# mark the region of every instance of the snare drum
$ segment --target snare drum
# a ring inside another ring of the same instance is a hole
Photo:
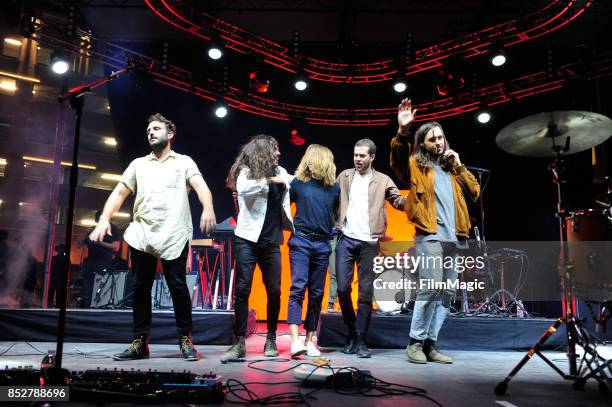
[[[405,271],[394,269],[389,269],[375,276],[374,287],[374,301],[378,310],[390,313],[400,312],[402,304],[407,303],[411,300],[411,296],[414,296],[415,278],[415,274],[407,270]]]

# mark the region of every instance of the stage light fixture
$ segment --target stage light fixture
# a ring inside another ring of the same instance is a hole
[[[266,93],[268,92],[271,81],[264,76],[265,75],[258,71],[253,71],[249,73],[249,86],[252,91],[259,93]]]
[[[209,46],[207,52],[208,56],[213,60],[218,60],[222,58],[224,53],[223,46],[220,44],[216,42],[212,42]]]
[[[503,65],[507,62],[507,58],[505,53],[501,50],[497,50],[493,52],[492,52],[490,57],[490,61],[493,66],[498,67],[502,66]]]
[[[301,76],[297,76],[294,80],[294,85],[295,89],[301,92],[306,90],[308,87],[308,82],[305,76],[299,75]]]
[[[407,87],[407,86],[406,82],[402,80],[399,80],[394,83],[393,88],[396,93],[402,93],[406,91]]]
[[[229,112],[229,108],[228,106],[223,99],[218,99],[214,106],[214,113],[217,118],[221,119],[225,118],[228,114]]]
[[[67,57],[62,51],[56,50],[51,54],[50,59],[50,63],[53,71],[57,74],[64,74],[68,71],[69,67],[69,62]]]
[[[478,122],[481,124],[484,124],[489,123],[492,117],[490,112],[486,111],[483,110],[478,112],[476,117]]]

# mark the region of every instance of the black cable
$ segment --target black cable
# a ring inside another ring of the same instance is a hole
[[[20,343],[23,343],[27,345],[39,353],[33,354],[12,354],[7,356],[32,356],[43,355],[47,353],[43,351],[42,351],[31,344],[28,341],[22,340],[15,342],[11,345],[5,350],[1,352],[0,351],[0,356],[3,356],[15,346]]]

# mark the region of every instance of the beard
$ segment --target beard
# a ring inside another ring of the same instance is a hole
[[[168,144],[168,140],[167,138],[165,139],[157,139],[157,141],[149,143],[152,150],[157,152],[162,150],[165,149]]]

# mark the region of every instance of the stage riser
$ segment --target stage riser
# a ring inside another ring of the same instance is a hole
[[[493,351],[525,350],[534,345],[547,328],[553,324],[554,320],[544,319],[510,319],[488,318],[458,318],[448,317],[439,335],[438,346],[443,349]],[[366,340],[368,345],[373,348],[405,348],[410,340],[409,334],[411,321],[411,317],[406,315],[382,316],[377,315],[372,318]],[[325,347],[339,347],[345,344],[347,331],[340,314],[323,314],[321,319],[318,336],[318,345]],[[551,336],[545,345],[544,350],[563,350],[567,344],[564,326],[558,332]]]
[[[68,310],[66,316],[65,342],[120,343],[129,342],[133,339],[132,332],[132,312],[116,310]],[[0,341],[14,341],[19,340],[47,342],[56,340],[59,310],[29,309],[1,309],[0,314]],[[233,312],[220,311],[216,312],[193,312],[193,339],[196,344],[223,345],[232,344],[233,326]],[[153,311],[150,343],[169,344],[177,343],[178,338],[173,311]],[[249,315],[247,332],[253,332],[255,328],[255,313],[250,310]]]

